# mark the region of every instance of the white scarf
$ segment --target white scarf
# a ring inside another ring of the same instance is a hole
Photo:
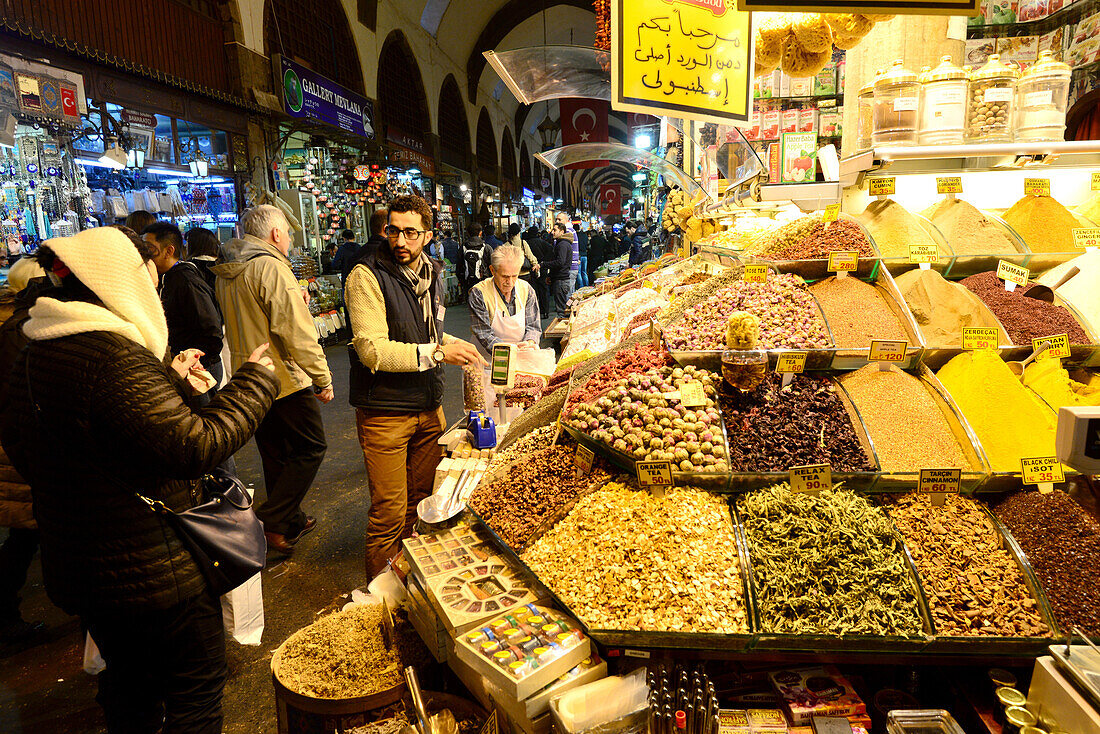
[[[47,240],[45,244],[51,248],[78,279],[98,297],[103,305],[74,301],[64,302],[48,297],[40,298],[29,312],[30,318],[22,328],[29,339],[40,340],[94,331],[106,331],[120,334],[143,346],[159,360],[164,358],[168,344],[168,331],[162,305],[152,281],[149,270],[129,238],[117,229],[105,227],[86,230],[72,237]]]

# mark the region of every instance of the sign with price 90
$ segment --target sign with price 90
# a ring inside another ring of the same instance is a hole
[[[817,492],[832,487],[831,474],[831,467],[827,464],[790,467],[789,474],[791,490],[797,493],[806,492]]]

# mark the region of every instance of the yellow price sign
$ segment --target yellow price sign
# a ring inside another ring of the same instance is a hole
[[[955,176],[950,177],[938,177],[936,180],[938,194],[961,194],[962,190],[961,177]]]
[[[829,253],[827,270],[830,272],[853,272],[858,269],[859,255],[858,251],[837,251]]]
[[[824,211],[823,216],[823,222],[832,222],[837,221],[841,207],[840,203],[836,203],[827,206]]]
[[[671,487],[673,483],[671,463],[667,461],[639,461],[636,465],[637,478],[640,485],[644,487],[655,487],[662,488]]]
[[[1091,175],[1091,190],[1096,191],[1100,190],[1100,172],[1093,172]]]
[[[908,342],[903,340],[876,340],[872,339],[869,351],[869,357],[870,361],[886,362],[900,362],[905,359]]]
[[[776,372],[782,374],[800,374],[804,372],[808,354],[807,352],[792,352],[788,353],[779,353],[776,366]]]
[[[763,283],[767,281],[768,266],[763,264],[749,264],[744,266],[744,270],[742,279],[746,282]]]
[[[575,456],[576,469],[578,476],[586,476],[591,472],[595,458],[594,452],[589,448],[581,444],[578,444]]]
[[[1014,283],[1019,286],[1025,286],[1029,278],[1029,270],[1004,260],[999,260],[996,273],[998,278],[1007,282]]]
[[[909,245],[909,262],[917,264],[934,263],[938,261],[939,257],[939,248],[935,245]]]
[[[707,403],[707,398],[702,383],[697,381],[687,381],[680,388],[680,401],[683,406],[690,408],[705,406]]]
[[[873,196],[888,196],[896,194],[896,177],[884,177],[882,178],[873,178],[869,180],[869,193]]]
[[[631,0],[611,3],[611,103],[614,109],[656,115],[669,114],[676,117],[724,122],[748,120],[752,107],[753,67],[751,13],[738,11],[733,2],[676,2],[673,6],[664,0]]]
[[[642,287],[654,290],[658,290],[654,284],[651,280],[647,278],[642,281]]]
[[[1051,484],[1060,483],[1065,481],[1063,468],[1057,457],[1053,456],[1043,457],[1021,458],[1022,484]]]
[[[959,493],[961,481],[961,469],[921,469],[919,474],[918,493],[923,494],[955,494]]]
[[[789,472],[789,480],[792,491],[797,493],[810,492],[818,492],[832,487],[831,474],[831,467],[827,464],[790,467]]]
[[[1033,339],[1032,344],[1033,350],[1037,351],[1044,342],[1049,342],[1050,346],[1046,353],[1052,357],[1065,358],[1071,356],[1071,350],[1067,332],[1060,334]]]
[[[1075,247],[1083,249],[1093,247],[1100,247],[1100,227],[1094,227],[1092,228],[1076,228],[1072,230],[1072,234]]]
[[[996,349],[999,347],[1000,334],[998,328],[988,327],[963,327],[962,332],[962,346],[963,350]]]
[[[1040,196],[1050,196],[1050,180],[1045,178],[1024,178],[1024,191],[1025,195]]]

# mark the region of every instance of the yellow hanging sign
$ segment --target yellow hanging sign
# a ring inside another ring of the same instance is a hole
[[[611,0],[612,69],[612,107],[617,110],[718,122],[748,121],[751,113],[753,64],[751,14],[737,10],[735,0]]]
[[[888,196],[896,194],[896,177],[884,177],[882,178],[875,178],[869,179],[869,193],[873,196]]]

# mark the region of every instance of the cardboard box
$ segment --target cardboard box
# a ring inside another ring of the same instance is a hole
[[[499,710],[503,709],[511,722],[528,734],[537,734],[539,724],[549,713],[549,703],[551,698],[581,685],[607,677],[607,663],[594,654],[546,687],[540,690],[527,699],[515,700],[488,680],[486,684],[486,691]]]
[[[833,95],[837,94],[837,66],[830,61],[814,78],[814,89],[813,94],[818,96]]]
[[[1040,54],[1045,51],[1050,51],[1055,60],[1062,61],[1065,56],[1065,43],[1067,35],[1065,27],[1060,27],[1048,33],[1041,35],[1039,39],[1038,50]]]
[[[1017,22],[1025,22],[1038,20],[1046,17],[1049,12],[1048,0],[1019,0],[1017,11]]]
[[[808,133],[812,132],[816,134],[818,125],[818,110],[815,108],[805,108],[799,111],[799,117],[798,132]]]
[[[754,734],[758,732],[788,732],[788,723],[782,711],[777,709],[749,709],[745,711],[750,729]]]
[[[762,116],[762,123],[760,133],[760,139],[765,140],[777,140],[779,136],[780,120],[780,111],[776,109],[769,109],[764,112]]]
[[[784,707],[793,725],[802,726],[810,724],[813,715],[855,717],[867,716],[866,706],[847,679],[833,666],[827,666],[782,670],[769,673],[772,684],[784,700]]]
[[[1039,35],[1032,36],[1021,36],[1009,38],[1000,38],[997,42],[997,51],[1000,55],[1002,63],[1009,63],[1014,62],[1026,66],[1034,62],[1038,56]]]
[[[989,56],[996,52],[996,39],[987,38],[985,39],[968,39],[965,41],[964,60],[964,64],[974,69],[984,65],[988,60]]]
[[[791,78],[785,73],[781,72],[779,87],[779,92],[778,96],[783,97],[787,97],[791,96]]]
[[[445,662],[451,654],[453,643],[451,636],[428,600],[426,592],[415,574],[411,574],[407,577],[408,615],[411,623],[437,662]]]
[[[790,86],[791,96],[797,97],[804,96],[811,96],[814,92],[814,84],[816,77],[806,77],[804,78],[795,78],[791,79]]]
[[[781,182],[786,183],[814,182],[816,173],[817,137],[816,133],[796,133],[784,133],[781,140],[782,149],[781,154]]]

